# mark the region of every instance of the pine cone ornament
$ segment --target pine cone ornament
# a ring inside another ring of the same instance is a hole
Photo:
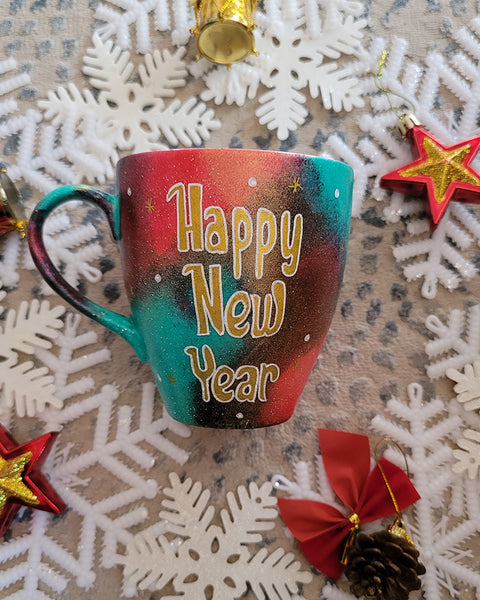
[[[419,552],[411,542],[405,537],[400,537],[387,530],[382,530],[369,535],[364,533],[359,533],[356,538],[348,553],[345,574],[350,582],[350,591],[358,598],[363,596],[365,600],[408,600],[410,591],[418,590],[421,584],[419,576],[425,573],[425,568],[418,560]]]

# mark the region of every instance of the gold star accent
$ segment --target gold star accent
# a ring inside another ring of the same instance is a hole
[[[145,206],[149,214],[153,213],[155,209],[155,207],[153,203],[152,198],[149,198],[147,201]]]
[[[456,201],[480,203],[480,174],[473,169],[470,164],[480,148],[480,136],[475,137],[455,144],[451,146],[446,146],[436,139],[420,125],[415,125],[407,129],[406,135],[412,146],[412,152],[415,157],[414,161],[382,176],[380,182],[381,187],[394,191],[415,196],[425,196],[428,201],[433,225],[437,225],[451,200]]]
[[[169,380],[172,385],[175,385],[176,381],[175,378],[174,378],[172,373],[169,373],[168,376],[167,376]]]
[[[32,491],[25,484],[22,479],[22,475],[26,465],[28,464],[32,457],[32,452],[27,452],[10,460],[6,460],[0,455],[0,514],[9,498],[16,499],[34,505],[39,503],[38,499]]]
[[[464,159],[471,153],[471,146],[468,144],[450,150],[437,145],[431,138],[425,137],[423,141],[423,146],[428,158],[418,165],[400,171],[400,174],[405,177],[410,177],[421,175],[430,177],[433,183],[435,199],[440,205],[445,199],[446,193],[449,186],[452,182],[460,182],[467,183],[471,185],[480,185],[480,179],[474,176],[471,170],[465,167],[463,163]]]
[[[293,191],[293,193],[296,193],[300,188],[300,190],[303,189],[303,188],[300,183],[299,177],[296,177],[293,181],[289,186]]]

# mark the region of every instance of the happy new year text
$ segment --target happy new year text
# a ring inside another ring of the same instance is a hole
[[[166,201],[176,201],[177,230],[177,250],[182,253],[191,252],[215,254],[232,254],[232,267],[231,272],[236,280],[245,275],[245,253],[250,246],[254,252],[252,269],[255,279],[260,280],[266,275],[265,264],[273,249],[278,246],[282,258],[280,266],[281,275],[292,278],[298,270],[303,234],[303,216],[299,212],[293,219],[289,210],[284,211],[278,219],[272,211],[262,207],[258,208],[254,216],[244,206],[237,206],[232,209],[230,230],[227,225],[226,213],[220,206],[209,206],[203,209],[203,185],[198,183],[183,184],[179,182],[172,186],[167,194]],[[206,268],[200,261],[183,265],[182,274],[191,280],[198,336],[209,336],[213,329],[217,334],[240,338],[249,335],[253,338],[274,336],[280,330],[284,321],[287,300],[286,285],[282,279],[274,279],[264,297],[244,290],[237,290],[226,299],[224,292],[222,265],[212,263]],[[220,402],[267,400],[266,389],[267,383],[276,381],[280,375],[280,369],[277,364],[243,365],[234,370],[227,365],[217,366],[213,350],[205,344],[201,351],[194,346],[188,346],[183,351],[189,356],[192,372],[201,385],[203,401],[208,402],[212,397]]]

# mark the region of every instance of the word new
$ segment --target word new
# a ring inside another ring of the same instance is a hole
[[[284,282],[276,279],[271,286],[272,293],[267,293],[264,298],[262,311],[262,300],[258,294],[248,293],[244,290],[238,290],[231,295],[224,307],[221,265],[210,265],[208,283],[205,274],[203,264],[186,264],[182,270],[182,274],[191,276],[194,303],[197,325],[197,336],[210,335],[210,324],[219,335],[223,335],[226,331],[231,337],[242,338],[250,331],[250,335],[254,338],[273,336],[278,332],[283,323],[286,305],[286,287]],[[251,323],[247,322],[251,314]]]
[[[281,270],[286,277],[291,277],[297,273],[303,232],[303,215],[296,214],[292,224],[291,213],[287,211],[282,212],[279,228],[275,214],[266,208],[258,208],[255,225],[250,213],[245,207],[237,206],[232,209],[231,224],[231,242],[233,258],[233,272],[235,280],[242,276],[242,255],[254,242],[255,254],[255,278],[262,278],[264,271],[264,259],[273,249],[278,240],[283,259]],[[206,251],[213,254],[227,254],[229,247],[227,223],[224,210],[217,206],[209,206],[203,210],[203,185],[196,183],[189,183],[187,192],[183,183],[176,183],[169,190],[166,198],[168,202],[176,197],[177,207],[177,247],[180,252],[197,251]],[[204,231],[204,221],[208,222]]]

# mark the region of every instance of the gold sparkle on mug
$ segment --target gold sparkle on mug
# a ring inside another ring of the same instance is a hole
[[[146,208],[149,214],[153,213],[155,209],[152,199],[153,198],[149,198],[146,203]]]
[[[303,188],[300,183],[299,177],[296,177],[293,181],[289,186],[293,191],[295,194],[300,188],[300,190],[303,189]]]

